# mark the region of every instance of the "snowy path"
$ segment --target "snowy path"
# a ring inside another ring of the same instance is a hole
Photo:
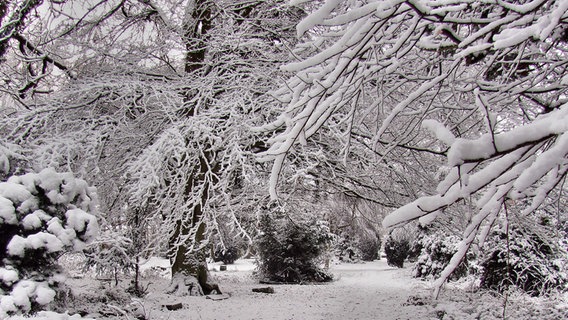
[[[343,264],[332,267],[332,271],[339,279],[333,283],[322,285],[276,285],[274,294],[253,293],[251,289],[259,286],[250,276],[250,271],[237,271],[213,272],[225,292],[232,296],[226,300],[215,301],[201,297],[189,297],[173,299],[159,293],[151,294],[146,298],[146,303],[154,306],[146,309],[152,319],[201,319],[205,320],[216,319],[269,319],[273,320],[296,319],[319,319],[332,320],[355,319],[401,319],[427,319],[432,317],[432,310],[425,306],[404,305],[409,296],[424,296],[429,293],[419,289],[418,282],[407,275],[408,269],[393,269],[384,260],[363,264]],[[164,302],[182,302],[186,308],[176,311],[165,311],[158,307]]]
[[[411,267],[400,269],[388,267],[385,260],[361,264],[346,264],[334,265],[330,270],[337,277],[335,282],[319,285],[274,285],[275,294],[253,293],[251,288],[262,287],[252,275],[254,265],[251,260],[238,260],[235,264],[229,266],[227,271],[211,271],[212,277],[231,298],[224,300],[212,300],[205,297],[178,297],[165,294],[170,281],[154,272],[143,280],[143,284],[149,284],[148,293],[144,298],[132,301],[130,296],[124,292],[124,282],[118,287],[106,285],[102,287],[100,282],[88,277],[69,280],[68,285],[74,289],[74,298],[69,306],[71,315],[85,310],[90,318],[105,319],[135,319],[140,315],[149,320],[308,320],[454,320],[503,320],[503,298],[492,292],[472,289],[470,281],[448,284],[438,300],[431,300],[431,291],[427,289],[428,284],[411,277]],[[507,300],[507,320],[551,320],[568,319],[568,293],[550,299],[511,294]],[[172,311],[166,310],[165,304],[183,303],[183,309]],[[219,264],[212,264],[211,268],[219,270]],[[155,261],[153,265],[162,264]],[[101,314],[110,315],[105,318]]]
[[[333,285],[338,294],[335,302],[337,307],[328,319],[415,319],[421,314],[420,309],[425,309],[414,306],[404,306],[409,296],[415,296],[420,292],[421,296],[429,294],[419,289],[418,282],[407,275],[408,269],[397,269],[387,266],[386,259],[362,265],[358,264],[352,265],[339,265],[333,271],[342,277]]]

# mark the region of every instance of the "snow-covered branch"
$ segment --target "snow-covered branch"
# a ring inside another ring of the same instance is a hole
[[[536,210],[565,178],[568,162],[566,97],[568,85],[564,79],[568,62],[566,53],[568,5],[565,1],[545,1],[480,3],[467,1],[416,1],[361,1],[354,5],[345,1],[325,1],[299,24],[297,31],[303,41],[294,52],[300,59],[283,67],[292,74],[286,85],[273,93],[287,108],[274,121],[256,129],[262,132],[275,132],[269,149],[260,156],[263,161],[273,160],[271,195],[278,198],[276,183],[284,170],[287,159],[311,142],[322,143],[322,135],[331,133],[343,155],[347,145],[355,154],[369,146],[379,156],[350,164],[380,168],[385,163],[397,169],[428,165],[442,168],[442,179],[437,188],[421,190],[415,200],[397,209],[384,220],[384,226],[393,227],[423,217],[424,222],[453,209],[461,199],[476,203],[475,213],[468,215],[469,224],[464,232],[462,244],[450,266],[443,274],[442,282],[462,258],[481,230],[492,225],[506,199],[527,203],[525,213]],[[439,150],[447,156],[446,161],[432,164],[431,158],[418,150]],[[399,146],[410,147],[412,157],[400,158]],[[433,133],[438,142],[423,130]]]

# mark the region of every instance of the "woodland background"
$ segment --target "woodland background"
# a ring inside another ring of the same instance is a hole
[[[0,2],[0,235],[0,317],[46,309],[59,299],[61,276],[57,261],[67,251],[85,252],[87,263],[99,273],[133,277],[132,295],[144,295],[138,280],[140,264],[155,255],[171,259],[172,294],[208,294],[222,291],[223,284],[210,281],[206,261],[259,256],[259,276],[274,282],[331,281],[318,263],[335,258],[344,261],[375,260],[382,245],[391,265],[402,267],[406,258],[415,261],[415,276],[435,279],[435,297],[446,281],[466,276],[477,277],[480,287],[502,293],[514,288],[535,296],[565,292],[567,255],[566,178],[568,167],[568,2],[559,0],[472,1],[468,0],[346,1],[208,0],[18,0]]]

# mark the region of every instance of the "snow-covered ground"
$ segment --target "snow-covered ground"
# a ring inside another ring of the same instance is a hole
[[[385,260],[356,264],[337,264],[330,267],[337,280],[331,283],[315,285],[272,285],[276,293],[271,294],[251,292],[253,288],[264,287],[253,276],[254,265],[252,260],[239,260],[233,265],[229,265],[227,271],[219,271],[219,264],[211,264],[211,277],[221,286],[223,300],[217,300],[206,297],[178,297],[165,294],[169,279],[158,276],[159,270],[143,280],[148,287],[148,293],[144,298],[131,300],[122,287],[114,287],[109,283],[102,284],[90,278],[69,279],[67,284],[74,288],[76,298],[69,306],[70,312],[91,312],[89,318],[133,319],[144,314],[144,319],[192,320],[229,319],[268,319],[273,320],[296,319],[322,319],[326,320],[363,319],[457,319],[499,319],[503,317],[503,306],[504,298],[489,292],[471,292],[465,284],[449,286],[436,301],[432,298],[428,283],[410,277],[411,268],[398,269],[389,267]],[[507,299],[506,319],[568,319],[568,309],[567,296],[550,299],[529,298],[523,295],[512,295]],[[183,309],[168,311],[163,305],[182,303]],[[153,260],[148,266],[161,264],[160,260]],[[151,273],[147,267],[145,273]],[[101,318],[101,313],[108,315]]]
[[[188,313],[191,319],[270,319],[274,320],[287,319],[427,319],[429,309],[404,304],[410,296],[422,291],[419,282],[407,278],[404,270],[399,270],[388,267],[384,261],[362,264],[343,264],[333,266],[332,271],[338,280],[328,284],[304,285],[272,285],[275,294],[253,293],[252,288],[263,287],[252,276],[252,264],[248,261],[237,261],[237,265],[229,266],[227,271],[213,271],[212,276],[221,286],[223,293],[230,297],[224,300],[214,300],[198,297],[171,298],[163,294],[163,290],[152,290],[146,299],[152,307],[148,311],[152,319],[188,319]],[[165,313],[159,308],[161,301],[172,303],[182,302],[186,307],[182,310]]]

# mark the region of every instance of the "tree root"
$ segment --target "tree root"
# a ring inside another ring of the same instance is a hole
[[[170,286],[165,293],[172,294],[179,296],[199,296],[208,295],[214,292],[217,294],[222,294],[221,290],[217,284],[212,284],[208,283],[200,284],[196,277],[182,273],[178,273],[173,275]]]
[[[171,294],[178,296],[200,296],[205,295],[196,277],[188,275],[182,273],[178,273],[173,275],[170,286],[166,291],[166,293]]]

